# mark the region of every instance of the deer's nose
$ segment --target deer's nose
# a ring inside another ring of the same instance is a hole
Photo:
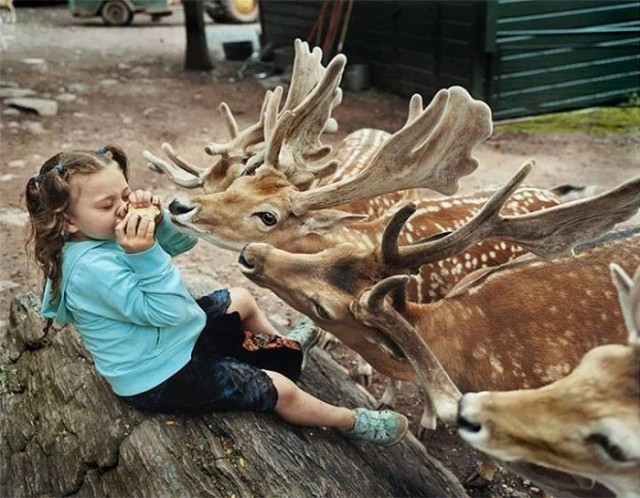
[[[169,210],[171,214],[178,215],[188,213],[194,209],[194,206],[188,204],[184,202],[179,199],[174,199],[169,206]]]

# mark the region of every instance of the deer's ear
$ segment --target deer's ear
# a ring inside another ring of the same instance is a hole
[[[326,209],[313,211],[308,213],[304,220],[304,230],[308,233],[322,234],[337,230],[354,223],[366,220],[368,216],[364,215],[350,213],[338,210]]]

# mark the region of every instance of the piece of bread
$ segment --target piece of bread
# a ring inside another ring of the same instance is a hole
[[[159,208],[154,205],[150,205],[144,208],[136,207],[129,205],[129,212],[138,214],[141,217],[145,217],[152,220],[155,220],[161,212]]]

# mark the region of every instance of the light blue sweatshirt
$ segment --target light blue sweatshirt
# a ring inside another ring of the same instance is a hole
[[[198,240],[181,233],[172,225],[166,212],[156,230],[156,243],[148,250],[138,253],[127,253],[114,241],[87,241],[66,243],[63,250],[62,279],[60,287],[60,300],[51,302],[50,281],[46,285],[42,305],[42,315],[61,324],[73,323],[81,335],[85,346],[93,356],[97,370],[110,384],[116,394],[126,396],[138,394],[153,388],[181,369],[190,359],[194,345],[206,322],[206,316],[184,286],[178,270],[171,262],[171,257],[191,249]]]

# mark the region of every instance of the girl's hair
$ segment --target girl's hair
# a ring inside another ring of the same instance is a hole
[[[127,158],[120,148],[108,145],[96,151],[77,150],[58,153],[46,161],[41,168],[39,173],[28,180],[25,193],[27,207],[30,217],[30,234],[27,244],[27,249],[32,248],[34,257],[42,271],[45,279],[51,279],[51,296],[53,301],[57,300],[62,276],[62,250],[65,242],[64,223],[64,213],[69,207],[71,191],[70,179],[77,174],[90,174],[104,169],[115,161],[119,166],[124,176],[128,180],[129,175]]]

